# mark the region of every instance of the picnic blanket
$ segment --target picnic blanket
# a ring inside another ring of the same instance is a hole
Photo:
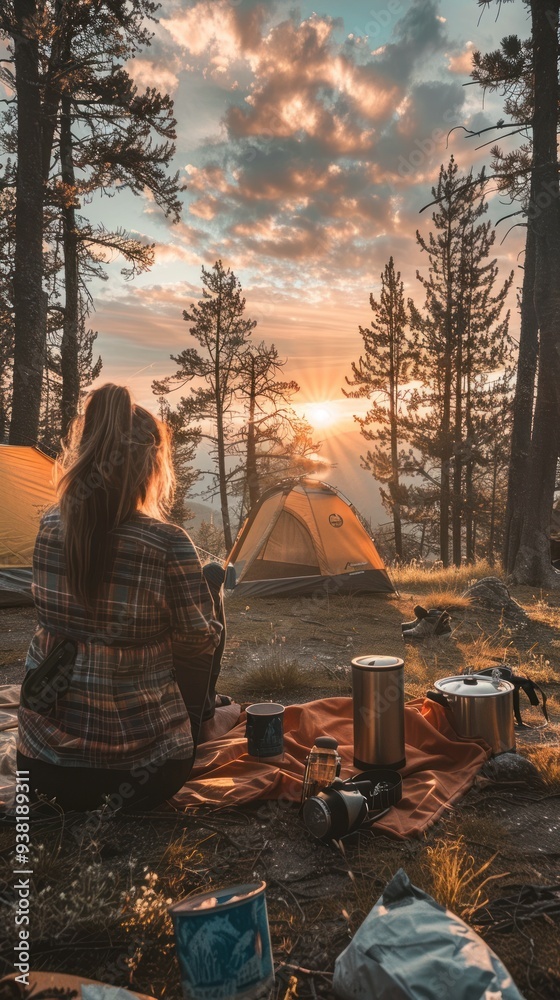
[[[342,778],[356,774],[353,765],[353,746],[352,698],[339,697],[316,700],[305,704],[287,706],[284,715],[284,760],[279,763],[258,762],[248,756],[245,734],[245,716],[236,705],[217,710],[215,719],[206,727],[190,779],[171,802],[181,811],[196,806],[231,807],[267,799],[299,802],[306,757],[317,735],[327,734],[337,739],[343,763]],[[443,707],[427,699],[417,699],[406,704],[405,716],[406,765],[401,771],[403,778],[403,796],[401,802],[375,824],[375,829],[388,836],[403,839],[419,836],[469,790],[479,769],[490,755],[490,748],[482,741],[465,740],[454,733]],[[20,686],[0,686],[0,808],[8,806],[12,799],[15,767],[15,734]]]

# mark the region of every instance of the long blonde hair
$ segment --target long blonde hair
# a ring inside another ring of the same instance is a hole
[[[147,410],[134,403],[127,388],[109,383],[90,392],[83,412],[72,423],[59,465],[62,474],[57,486],[64,537],[64,552],[69,589],[85,606],[90,605],[97,593],[111,562],[112,550],[111,532],[139,510],[165,521],[172,501],[175,484],[168,427]]]

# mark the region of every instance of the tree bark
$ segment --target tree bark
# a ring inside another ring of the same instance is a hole
[[[56,14],[55,29],[53,33],[48,67],[44,87],[41,132],[42,136],[41,155],[43,181],[46,185],[49,179],[53,146],[61,97],[60,80],[62,65],[62,49],[67,43],[65,0],[56,0],[55,8]]]
[[[515,582],[539,586],[559,586],[560,578],[551,565],[550,542],[550,525],[554,496],[556,467],[560,446],[560,286],[560,213],[558,180],[557,115],[559,93],[558,80],[558,24],[559,0],[532,0],[531,6],[534,71],[534,106],[532,196],[529,208],[529,222],[534,224],[536,243],[535,289],[534,301],[540,336],[537,390],[528,468],[526,503],[524,507],[520,544],[515,563],[513,577]]]
[[[490,518],[488,548],[488,559],[491,566],[493,567],[495,563],[495,552],[496,546],[495,542],[496,528],[496,502],[497,490],[498,468],[498,456],[495,450],[493,457],[493,468],[491,496]]]
[[[451,489],[450,474],[453,450],[451,431],[451,405],[452,383],[453,343],[453,309],[454,305],[453,292],[452,257],[451,241],[452,239],[450,220],[447,227],[446,262],[446,286],[445,346],[443,388],[442,425],[441,429],[442,441],[441,472],[440,505],[440,558],[445,568],[449,565],[449,532]]]
[[[390,422],[390,439],[392,478],[389,488],[392,501],[392,508],[394,531],[395,554],[398,559],[402,559],[403,555],[401,514],[399,492],[398,436],[397,408],[398,404],[398,373],[399,369],[398,358],[394,356],[398,348],[396,341],[397,332],[395,328],[393,318],[393,310],[395,306],[393,294],[393,288],[391,289],[390,342],[390,360],[389,383],[390,398],[389,402],[390,410],[389,416]]]
[[[14,298],[14,366],[12,411],[9,439],[11,445],[34,445],[38,440],[43,372],[46,343],[42,286],[43,268],[43,181],[41,155],[41,110],[38,47],[34,24],[37,8],[35,0],[19,0],[15,5],[14,49],[18,131],[17,142],[16,217],[13,290]]]
[[[534,226],[530,221],[527,229],[525,262],[521,300],[521,314],[519,348],[515,391],[513,403],[513,416],[503,548],[503,565],[507,574],[512,574],[520,542],[524,503],[528,481],[528,464],[531,442],[534,396],[538,354],[538,326],[534,300],[536,244]]]
[[[69,97],[64,95],[61,102],[60,151],[62,180],[65,187],[65,202],[62,212],[65,288],[65,302],[61,351],[62,396],[61,401],[61,431],[64,438],[78,409],[80,390],[79,365],[79,283],[78,260],[78,238],[74,200],[74,191],[75,181],[71,127],[71,105]]]
[[[452,526],[453,561],[455,566],[461,567],[462,555],[462,474],[463,466],[462,449],[463,425],[462,384],[463,374],[462,351],[463,346],[462,339],[463,331],[461,322],[458,327],[456,356],[454,377],[455,377],[454,445],[455,451],[453,466]]]
[[[474,432],[472,414],[473,401],[472,396],[472,331],[469,325],[466,347],[466,383],[465,406],[466,449],[465,478],[465,547],[467,563],[473,563],[475,559],[474,516],[474,486],[473,482],[475,462],[474,453]]]
[[[260,494],[257,465],[256,444],[255,410],[256,404],[255,360],[252,356],[250,359],[251,369],[249,401],[249,413],[247,429],[246,470],[246,483],[248,494],[249,510],[258,502]]]
[[[216,346],[214,362],[214,387],[216,407],[217,447],[219,490],[225,548],[229,555],[233,542],[230,519],[226,475],[224,417],[222,395],[222,385],[220,367],[221,354],[220,347],[220,341],[222,334],[221,309],[218,305],[216,336]],[[223,286],[220,282],[219,296],[223,296]]]

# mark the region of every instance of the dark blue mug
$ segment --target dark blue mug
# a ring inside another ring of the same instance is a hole
[[[247,747],[249,755],[261,759],[268,759],[281,757],[283,753],[283,722],[284,706],[274,703],[261,703],[248,706],[246,710],[246,725]]]

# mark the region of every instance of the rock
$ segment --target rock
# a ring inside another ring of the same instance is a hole
[[[517,753],[504,753],[486,761],[481,770],[481,774],[490,779],[497,782],[513,782],[540,783],[541,779],[539,771],[532,762],[525,757]]]
[[[473,603],[477,604],[489,610],[502,614],[507,618],[524,624],[528,624],[528,618],[523,608],[512,598],[504,581],[496,577],[486,577],[478,581],[466,590],[463,595]]]

